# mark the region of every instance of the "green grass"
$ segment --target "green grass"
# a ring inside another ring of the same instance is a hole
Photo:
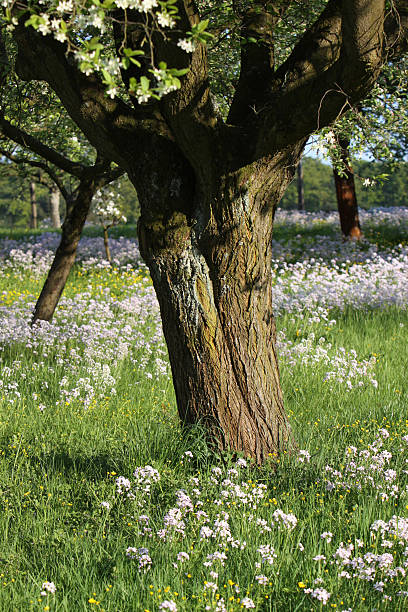
[[[380,538],[370,538],[370,525],[377,519],[389,520],[394,514],[407,518],[408,501],[405,493],[381,502],[371,488],[326,490],[324,465],[343,467],[345,447],[352,445],[364,450],[373,442],[380,427],[387,427],[391,437],[383,444],[392,451],[402,492],[407,483],[401,437],[408,434],[406,368],[408,312],[391,308],[381,311],[331,312],[338,324],[328,329],[322,322],[312,326],[317,338],[323,334],[333,346],[356,350],[360,359],[378,358],[375,370],[379,388],[368,385],[347,392],[342,385],[324,383],[325,365],[299,366],[291,372],[282,365],[282,382],[287,411],[299,446],[313,455],[309,464],[300,464],[295,457],[271,458],[271,463],[260,469],[253,467],[242,469],[238,482],[247,481],[250,490],[264,484],[267,492],[257,508],[232,499],[215,506],[214,499],[222,499],[220,487],[211,482],[211,467],[218,466],[224,471],[233,465],[233,456],[213,454],[207,447],[201,429],[184,430],[177,417],[172,382],[148,368],[142,376],[126,358],[116,373],[116,395],[101,398],[85,410],[79,401],[55,404],[59,398],[54,354],[34,357],[30,350],[17,347],[2,352],[2,367],[20,358],[22,370],[30,369],[39,390],[45,380],[49,385],[43,396],[53,400],[43,412],[30,393],[11,406],[4,394],[0,404],[0,611],[45,610],[71,612],[102,610],[113,612],[156,611],[163,600],[173,600],[182,611],[215,609],[216,599],[204,585],[212,569],[218,571],[218,591],[228,610],[242,610],[242,597],[252,597],[258,611],[318,610],[324,606],[303,592],[319,577],[332,596],[324,609],[363,611],[377,609],[406,610],[406,598],[394,594],[407,588],[405,577],[399,575],[384,588],[393,598],[388,603],[368,580],[339,578],[336,566],[329,563],[340,542],[357,544],[357,538],[364,541],[362,552],[384,553]],[[233,538],[248,543],[243,550],[227,545],[225,566],[204,567],[207,555],[223,548],[218,540],[200,541],[198,519],[189,519],[184,540],[178,534],[164,542],[157,538],[141,537],[137,516],[147,513],[154,533],[163,527],[163,515],[176,504],[176,490],[192,488],[187,482],[193,476],[199,479],[200,498],[212,524],[217,514],[227,510]],[[110,272],[85,273],[77,267],[64,294],[71,297],[89,287],[98,299],[107,285],[118,299],[126,294],[129,281],[137,286],[141,278],[134,275],[123,281]],[[162,475],[148,498],[138,493],[135,500],[125,500],[115,493],[115,479],[120,475],[131,478],[136,467],[150,464]],[[1,276],[0,283],[4,306],[11,307],[16,299],[39,292],[41,279]],[[299,522],[293,531],[275,528],[262,534],[249,515],[270,521],[276,508],[295,514]],[[303,317],[284,316],[278,322],[279,329],[286,328],[287,338],[300,340],[312,330]],[[136,560],[127,559],[125,552],[128,546],[147,547],[154,563],[148,573],[139,573]],[[261,544],[272,544],[277,556],[272,565],[254,566],[261,559],[257,550]],[[41,586],[47,580],[56,583],[56,595],[40,596]],[[173,566],[179,551],[189,552],[190,561]],[[333,532],[333,542],[327,545],[319,536],[325,531]],[[399,566],[403,564],[402,546],[394,545]],[[268,584],[258,585],[254,576],[266,573]],[[311,559],[319,553],[327,555],[328,565]],[[190,462],[182,455],[188,449],[195,455]],[[110,510],[100,507],[103,501],[110,501]],[[40,368],[31,369],[37,360],[44,362]]]

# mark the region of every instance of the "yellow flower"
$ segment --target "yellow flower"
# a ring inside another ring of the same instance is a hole
[[[306,588],[306,584],[303,582],[302,581],[298,582],[299,589],[300,588]]]
[[[99,605],[100,602],[95,599],[92,597],[88,599],[88,602],[91,604]]]

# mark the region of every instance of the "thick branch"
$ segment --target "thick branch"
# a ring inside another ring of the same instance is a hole
[[[122,167],[126,168],[132,155],[140,154],[145,147],[149,149],[152,136],[159,136],[172,139],[167,127],[161,119],[142,112],[138,113],[119,99],[112,100],[106,96],[104,87],[96,76],[86,76],[78,69],[74,60],[66,55],[64,45],[56,41],[52,37],[40,35],[31,28],[21,24],[14,30],[14,36],[18,46],[18,55],[16,69],[20,77],[25,80],[45,80],[58,96],[72,118],[95,148],[103,154],[106,159],[112,160]]]
[[[241,40],[241,66],[239,80],[236,91],[230,110],[227,122],[234,124],[242,123],[248,117],[249,113],[253,114],[256,110],[255,106],[264,95],[265,82],[269,82],[273,76],[274,64],[273,29],[279,14],[271,12],[273,3],[264,0],[255,2],[242,14]]]
[[[291,55],[278,70],[272,82],[270,103],[260,115],[261,136],[262,140],[259,144],[259,153],[272,147],[281,148],[306,138],[314,131],[332,122],[351,106],[365,97],[377,78],[385,58],[383,41],[384,21],[384,0],[331,0],[319,18],[295,47]],[[274,130],[269,127],[274,124]]]

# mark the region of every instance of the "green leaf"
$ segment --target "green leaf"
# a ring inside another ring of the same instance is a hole
[[[140,79],[140,84],[142,91],[146,91],[145,92],[149,91],[150,85],[150,81],[146,76],[142,76]]]

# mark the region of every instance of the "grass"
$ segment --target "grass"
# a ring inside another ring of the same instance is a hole
[[[360,361],[375,356],[378,388],[368,385],[346,391],[343,384],[324,382],[325,365],[282,367],[282,382],[287,411],[299,446],[311,453],[310,463],[299,463],[296,457],[271,457],[271,463],[260,469],[254,467],[238,468],[239,476],[233,477],[248,497],[222,496],[229,486],[220,484],[236,461],[227,453],[221,457],[208,451],[201,429],[185,430],[178,421],[171,381],[148,364],[142,372],[126,357],[114,371],[117,393],[95,399],[86,410],[80,400],[61,401],[56,352],[45,347],[37,356],[23,346],[12,346],[2,352],[1,369],[8,365],[30,373],[26,388],[21,374],[13,373],[27,392],[11,403],[4,392],[0,405],[0,611],[38,610],[76,612],[94,610],[115,612],[156,611],[164,601],[174,601],[180,611],[215,609],[222,598],[228,611],[242,610],[248,597],[259,611],[340,610],[406,610],[406,598],[396,593],[408,589],[401,571],[391,578],[375,563],[375,580],[340,577],[340,570],[354,571],[330,561],[341,543],[355,546],[354,555],[392,553],[395,566],[402,566],[406,559],[396,537],[373,537],[369,527],[378,519],[388,521],[394,515],[407,518],[406,474],[403,436],[408,435],[406,380],[407,311],[391,308],[379,311],[330,312],[337,324],[329,328],[324,322],[309,324],[303,316],[284,315],[277,324],[292,341],[299,341],[313,330],[317,338],[322,334],[335,348],[356,349]],[[338,486],[327,492],[327,463],[343,472],[347,459],[346,447],[369,448],[381,428],[386,428],[390,435],[383,444],[393,455],[391,463],[398,473],[399,495],[381,500],[375,487]],[[163,527],[163,515],[176,505],[176,491],[199,489],[194,511],[206,511],[210,528],[220,513],[226,512],[235,544],[219,538],[200,539],[202,520],[188,512],[185,518],[185,536],[177,532],[163,540],[154,535]],[[124,279],[108,271],[85,273],[77,267],[68,284],[65,295],[71,298],[87,289],[101,301],[106,286],[118,300],[127,295],[129,283],[137,288],[142,278],[134,274]],[[7,308],[39,292],[42,280],[29,276],[0,276],[1,304]],[[120,475],[130,479],[136,467],[151,465],[161,474],[148,495],[133,485],[134,501],[116,493],[115,481]],[[126,556],[127,547],[147,547],[153,566],[145,573],[138,570],[138,560]],[[277,508],[298,518],[294,530],[285,529],[273,515]],[[261,545],[273,546],[276,556],[271,565],[266,559],[259,568]],[[304,591],[322,587],[332,595],[326,604]],[[223,550],[228,558],[206,567],[207,555]],[[56,594],[39,595],[44,581],[55,582]],[[145,529],[139,515],[148,515],[153,536],[139,534]],[[334,534],[331,544],[320,537],[325,531]],[[189,553],[189,561],[177,561],[179,551]],[[265,585],[257,584],[256,575],[266,575]],[[76,376],[90,376],[84,364]],[[386,582],[383,592],[373,587],[373,583]],[[392,549],[382,546],[383,539],[393,540]],[[266,520],[272,531],[265,531],[259,519]],[[149,325],[141,330],[150,343]],[[215,467],[223,471],[220,478],[211,470]],[[251,491],[264,495],[256,502]],[[321,553],[328,561],[313,561]],[[31,388],[38,388],[38,397],[32,397]],[[109,510],[100,505],[108,500]],[[218,584],[216,592],[208,583]],[[193,459],[183,454],[191,450]],[[194,486],[188,480],[198,478]]]

